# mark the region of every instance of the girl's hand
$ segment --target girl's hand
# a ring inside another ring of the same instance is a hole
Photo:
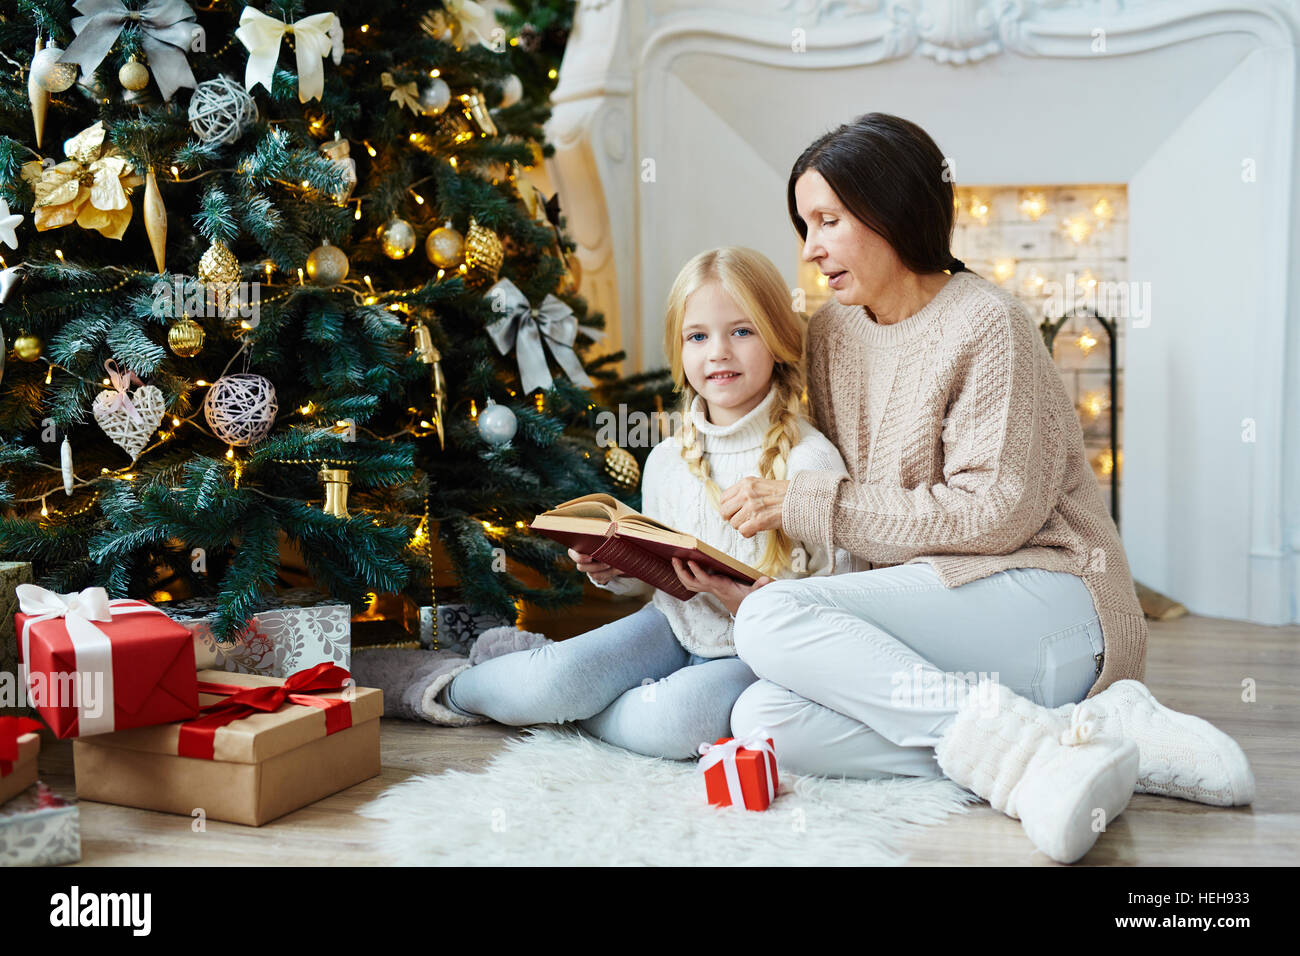
[[[737,614],[740,605],[745,596],[757,589],[773,581],[771,577],[764,575],[751,585],[745,585],[728,576],[708,572],[692,559],[684,565],[678,557],[672,557],[673,566],[683,584],[692,591],[712,593],[724,605],[733,617]]]
[[[589,574],[598,584],[604,584],[613,578],[619,576],[618,570],[605,563],[594,561],[592,557],[570,548],[567,553],[575,563],[578,570]]]
[[[721,515],[746,539],[763,530],[776,530],[782,527],[781,517],[783,502],[791,481],[745,477],[724,491],[720,500]]]

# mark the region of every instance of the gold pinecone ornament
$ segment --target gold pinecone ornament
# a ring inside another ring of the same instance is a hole
[[[479,225],[472,217],[469,229],[465,237],[464,252],[464,260],[469,272],[470,284],[489,285],[496,282],[504,257],[504,248],[500,238],[488,228]]]
[[[605,452],[604,459],[606,472],[619,487],[629,490],[634,489],[640,480],[640,467],[635,457],[631,453],[613,443]]]
[[[207,287],[208,298],[223,315],[229,315],[237,310],[237,292],[241,274],[239,262],[229,248],[218,240],[214,240],[200,258],[197,272],[199,280]]]

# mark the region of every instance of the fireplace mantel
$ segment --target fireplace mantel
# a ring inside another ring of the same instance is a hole
[[[661,306],[678,268],[697,251],[717,245],[746,244],[769,255],[794,287],[798,244],[785,210],[785,176],[798,153],[817,135],[866,111],[894,112],[925,127],[951,160],[959,184],[1124,183],[1130,202],[1128,279],[1152,285],[1150,324],[1127,329],[1122,535],[1136,578],[1203,614],[1273,624],[1300,621],[1300,174],[1296,166],[1298,6],[1293,2],[1089,2],[1085,0],[780,0],[765,4],[733,0],[580,0],[548,131],[558,151],[549,166],[583,264],[583,294],[609,319],[609,345],[628,350],[630,372],[663,366]]]

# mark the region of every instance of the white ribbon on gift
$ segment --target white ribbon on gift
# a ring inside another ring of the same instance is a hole
[[[96,716],[86,711],[84,695],[78,694],[78,736],[112,732],[115,728],[115,715],[111,640],[93,622],[110,622],[117,615],[155,611],[152,606],[144,602],[127,599],[110,600],[103,587],[89,587],[80,592],[61,595],[33,584],[19,584],[15,590],[21,612],[27,616],[21,635],[23,661],[20,667],[20,681],[27,686],[30,661],[30,631],[35,624],[58,618],[65,619],[69,638],[74,648],[76,672],[81,673],[101,672],[105,677],[101,713]]]
[[[335,13],[330,12],[311,15],[289,24],[247,6],[243,11],[235,35],[249,51],[245,81],[246,91],[261,83],[270,93],[281,42],[285,33],[293,33],[299,80],[299,100],[303,103],[322,97],[324,87],[322,59],[332,53],[335,64],[341,63],[342,54],[342,28]]]
[[[722,744],[701,743],[698,751],[702,755],[697,768],[704,773],[721,761],[731,803],[736,806],[744,806],[744,798],[736,762],[737,755],[740,750],[762,751],[775,761],[774,749],[769,740],[770,732],[765,729],[759,729],[744,737],[731,739]],[[766,756],[762,760],[767,787],[769,804],[775,798],[775,791],[771,765]]]

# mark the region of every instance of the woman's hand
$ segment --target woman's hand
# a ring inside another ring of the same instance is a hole
[[[584,554],[570,548],[567,553],[575,563],[578,570],[589,574],[598,584],[604,584],[613,578],[619,576],[620,572],[616,569],[607,564],[594,561],[590,555]]]
[[[780,529],[783,502],[790,484],[790,480],[781,480],[746,477],[724,491],[720,499],[721,515],[743,536],[748,538],[760,531]]]
[[[733,617],[737,614],[740,604],[746,595],[775,580],[767,575],[760,577],[753,585],[745,585],[728,576],[716,574],[706,571],[694,560],[687,561],[685,565],[678,557],[672,557],[673,566],[684,586],[693,591],[711,593],[724,605]]]

